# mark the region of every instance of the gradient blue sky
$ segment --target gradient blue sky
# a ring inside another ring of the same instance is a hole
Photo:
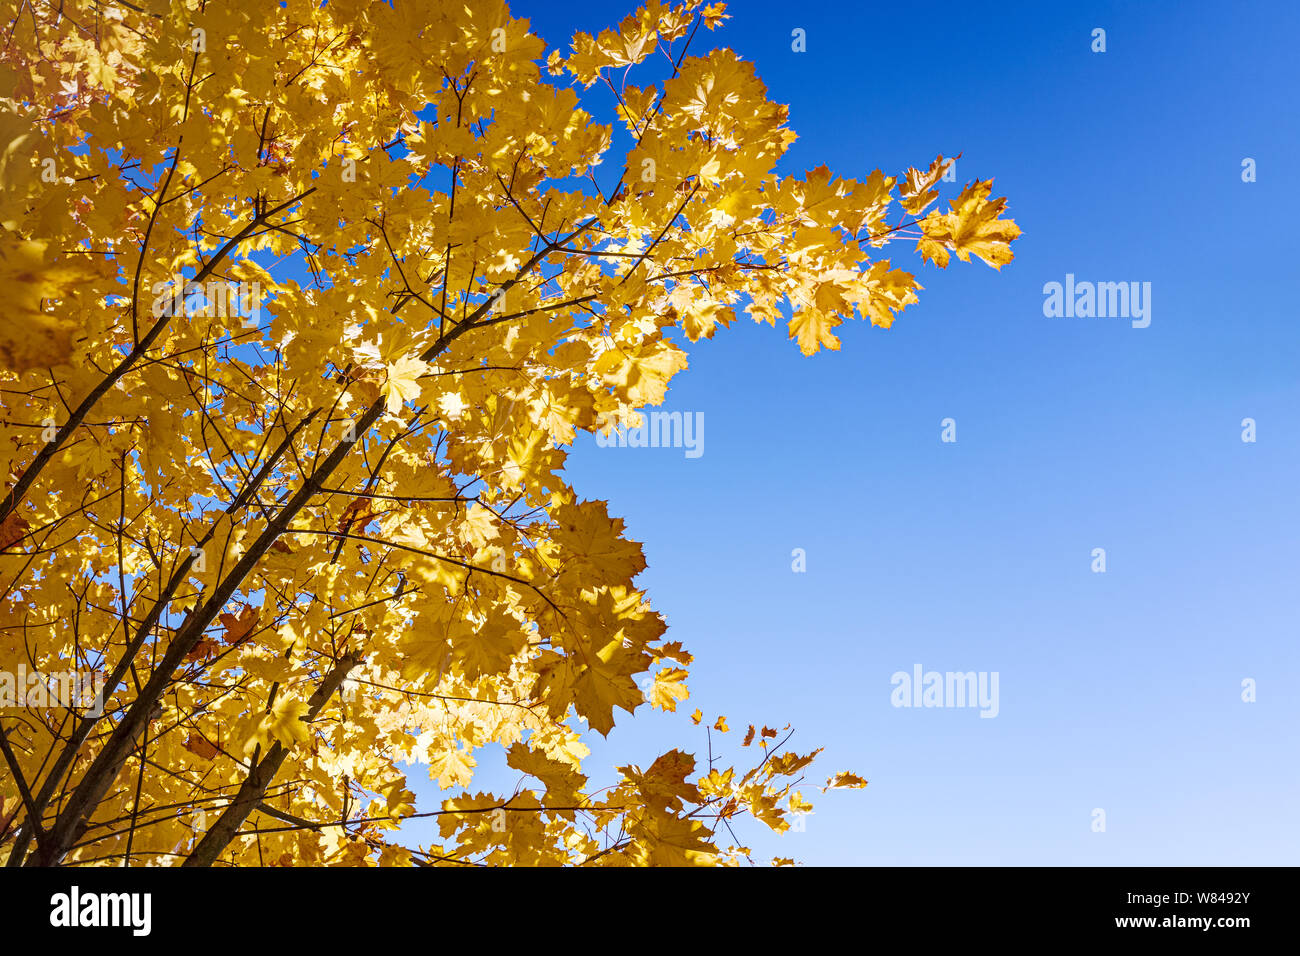
[[[843,351],[804,358],[783,331],[744,321],[696,346],[664,409],[705,413],[704,456],[688,460],[679,449],[600,449],[585,435],[568,468],[581,495],[607,499],[645,549],[650,567],[639,580],[695,658],[689,702],[674,715],[642,710],[595,747],[587,769],[594,783],[614,782],[613,766],[679,746],[705,759],[708,743],[686,714],[727,715],[733,733],[713,736],[713,749],[739,762],[745,724],[795,725],[794,746],[827,748],[811,781],[851,768],[872,781],[866,790],[817,794],[804,830],[777,837],[750,825],[739,832],[760,857],[791,856],[810,864],[1293,864],[1300,862],[1297,615],[1300,352],[1293,243],[1297,123],[1294,39],[1300,32],[1300,7],[1292,3],[929,3],[912,13],[896,3],[795,4],[738,0],[723,31],[698,37],[751,60],[801,137],[782,164],[795,175],[823,163],[845,176],[892,173],[961,151],[958,180],[992,177],[1025,234],[1001,274],[979,263],[922,268],[909,243],[890,248],[895,264],[916,272],[926,289],[888,332],[855,321],[839,329]],[[891,675],[919,663],[927,670],[999,672],[1000,714],[891,707]],[[1124,319],[1044,318],[1044,282],[1077,279],[1152,283],[1151,327],[1136,330]],[[612,25],[634,5],[516,0],[511,9],[552,44]],[[509,789],[518,775],[485,767],[474,788]],[[958,442],[940,442],[940,421],[955,418]],[[807,550],[807,573],[791,572],[791,549]],[[1258,182],[1242,183],[1242,158],[1257,160]],[[1107,30],[1107,52],[1090,51],[1092,28]],[[1090,571],[1095,547],[1107,549],[1107,573]],[[1242,679],[1257,680],[1257,703],[1241,701]],[[1257,420],[1258,442],[1241,441],[1244,417]],[[806,30],[807,53],[791,52],[793,28]],[[1107,811],[1106,833],[1091,832],[1093,808]],[[608,116],[600,87],[586,94]]]

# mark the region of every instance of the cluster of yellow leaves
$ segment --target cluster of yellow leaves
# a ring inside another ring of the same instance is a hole
[[[38,112],[12,99],[0,99],[0,288],[4,301],[4,318],[0,325],[0,367],[19,371],[68,362],[72,353],[72,337],[80,309],[93,307],[98,304],[78,302],[77,287],[97,277],[93,266],[66,255],[52,241],[71,218],[71,209],[58,205],[71,199],[71,185],[60,181],[42,182],[39,173],[51,167],[38,165],[43,147]],[[45,303],[57,304],[58,308],[45,308]]]
[[[845,180],[822,168],[794,178],[775,171],[795,135],[750,65],[728,49],[686,55],[694,28],[723,26],[725,5],[652,0],[614,29],[575,36],[568,52],[550,48],[498,0],[288,1],[283,4],[0,2],[0,185],[0,667],[121,671],[101,719],[79,744],[55,710],[2,721],[32,791],[90,793],[94,766],[110,776],[81,825],[46,800],[51,831],[88,834],[66,859],[120,864],[133,819],[132,862],[176,863],[195,850],[208,817],[249,781],[252,761],[282,756],[256,809],[221,859],[304,864],[585,863],[596,865],[729,863],[749,853],[718,841],[743,814],[780,831],[809,806],[792,787],[813,757],[780,751],[763,727],[761,761],[749,771],[704,767],[676,749],[593,793],[582,770],[587,730],[609,734],[618,711],[677,710],[691,661],[634,581],[646,562],[605,502],[584,500],[564,479],[565,450],[578,438],[660,402],[687,360],[681,341],[711,337],[744,307],[757,322],[783,320],[804,354],[841,345],[834,329],[854,315],[887,328],[920,286],[876,252],[893,238],[919,238],[922,257],[944,266],[950,254],[1003,265],[1018,231],[984,181],[967,186],[947,213],[929,212],[944,166]],[[417,802],[402,767],[416,763],[442,791],[441,846],[409,847],[396,831]],[[541,785],[506,798],[469,792],[482,747],[502,745],[510,766]],[[204,310],[176,314],[177,279],[252,287],[255,315],[235,315],[219,287]],[[614,129],[586,112],[580,91],[602,81],[614,86],[634,147],[613,157]],[[625,71],[664,52],[677,67],[665,81],[630,86]],[[120,746],[130,719],[148,722],[148,760]],[[67,752],[66,778],[51,782],[45,755]],[[866,785],[845,772],[829,788]],[[152,674],[163,690],[140,697]]]

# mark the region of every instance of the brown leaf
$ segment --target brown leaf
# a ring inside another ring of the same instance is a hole
[[[220,752],[217,747],[202,737],[194,734],[189,734],[183,745],[185,749],[205,760],[213,760]]]
[[[371,500],[367,498],[358,498],[350,502],[344,511],[335,529],[341,534],[350,534],[363,528],[375,517],[371,508]]]
[[[204,637],[198,641],[185,658],[186,661],[206,660],[210,657],[219,649],[219,645],[214,641],[209,638]]]
[[[228,645],[237,645],[247,640],[250,634],[257,624],[258,616],[257,610],[251,606],[245,605],[238,616],[228,613],[222,613],[218,619],[225,629],[221,639]]]
[[[30,529],[30,525],[20,516],[15,512],[11,512],[0,525],[0,552],[6,551],[13,545],[22,540]]]

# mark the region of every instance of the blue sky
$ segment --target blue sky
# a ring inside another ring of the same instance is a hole
[[[582,496],[607,499],[645,549],[650,568],[638,580],[695,657],[689,702],[674,715],[642,710],[592,747],[592,783],[614,783],[613,766],[680,746],[704,759],[709,744],[687,714],[727,715],[733,732],[713,735],[713,749],[739,762],[745,724],[795,725],[797,748],[826,747],[809,782],[851,768],[872,781],[866,790],[820,794],[802,832],[738,831],[759,857],[792,856],[807,864],[1293,864],[1300,858],[1297,615],[1300,331],[1295,322],[1297,278],[1288,236],[1296,213],[1294,160],[1299,151],[1293,45],[1300,9],[1292,3],[930,4],[912,16],[897,5],[739,2],[723,30],[698,37],[751,60],[801,137],[782,163],[792,175],[825,163],[840,175],[892,174],[959,151],[958,180],[992,177],[1024,234],[1001,274],[978,262],[935,270],[899,242],[888,253],[927,287],[889,332],[856,321],[839,328],[843,351],[804,358],[781,330],[744,321],[691,348],[690,368],[674,381],[664,409],[704,413],[705,454],[689,460],[679,448],[599,448],[585,435],[570,455],[569,476]],[[989,720],[972,708],[894,708],[890,676],[919,664],[926,670],[999,673],[999,715]],[[1151,325],[1134,329],[1126,318],[1045,318],[1043,285],[1075,280],[1151,282]],[[614,24],[630,5],[516,0],[511,9],[552,44]],[[515,776],[485,771],[475,788],[508,787]],[[610,115],[598,86],[587,93],[599,118]],[[807,52],[791,51],[792,29],[806,30]],[[806,550],[807,572],[792,572],[792,549]],[[942,419],[955,420],[957,441],[941,442]],[[1106,573],[1093,573],[1093,548],[1106,549]],[[1257,182],[1242,182],[1244,158],[1256,160]],[[1242,441],[1242,419],[1256,420],[1256,442]],[[1091,52],[1096,27],[1106,29],[1106,52]],[[1256,681],[1256,702],[1241,700],[1245,678]],[[1093,832],[1095,808],[1106,811],[1106,831]]]

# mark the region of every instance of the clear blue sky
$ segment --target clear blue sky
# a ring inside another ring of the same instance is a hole
[[[1300,403],[1295,225],[1299,8],[1295,3],[931,3],[915,14],[894,3],[797,4],[738,0],[723,31],[698,37],[751,59],[801,137],[782,164],[793,175],[824,163],[843,176],[890,173],[960,151],[959,180],[991,177],[1025,234],[1001,274],[978,262],[937,271],[898,243],[889,253],[927,288],[888,332],[855,321],[839,329],[843,351],[804,359],[782,331],[744,321],[691,348],[691,368],[675,380],[664,409],[705,413],[705,451],[598,448],[588,435],[573,449],[568,472],[581,495],[608,500],[646,550],[649,567],[640,579],[678,639],[696,654],[689,703],[673,715],[643,710],[594,747],[587,769],[594,782],[614,782],[613,766],[679,746],[704,758],[706,738],[686,717],[697,705],[734,728],[713,745],[738,761],[745,723],[795,724],[797,745],[827,747],[812,781],[844,768],[866,775],[870,788],[818,795],[804,831],[776,837],[752,826],[739,831],[761,857],[792,856],[810,864],[1294,864],[1300,861],[1297,746]],[[891,674],[924,670],[999,672],[999,713],[891,707]],[[1151,326],[1135,330],[1125,318],[1045,318],[1043,284],[1076,280],[1151,282]],[[634,5],[516,0],[511,8],[552,44],[611,25]],[[509,788],[517,775],[486,770],[475,788]],[[791,572],[791,549],[806,549],[807,573]],[[940,442],[942,419],[956,420],[957,442]],[[793,28],[806,30],[807,53],[791,52]],[[1256,159],[1258,181],[1242,183],[1243,158]],[[1094,27],[1106,29],[1106,53],[1090,51]],[[1106,574],[1092,573],[1093,548],[1106,549]],[[1257,681],[1257,702],[1241,701],[1243,678]],[[1241,441],[1245,417],[1256,419],[1257,442]],[[1093,808],[1106,810],[1106,833],[1092,832]]]

